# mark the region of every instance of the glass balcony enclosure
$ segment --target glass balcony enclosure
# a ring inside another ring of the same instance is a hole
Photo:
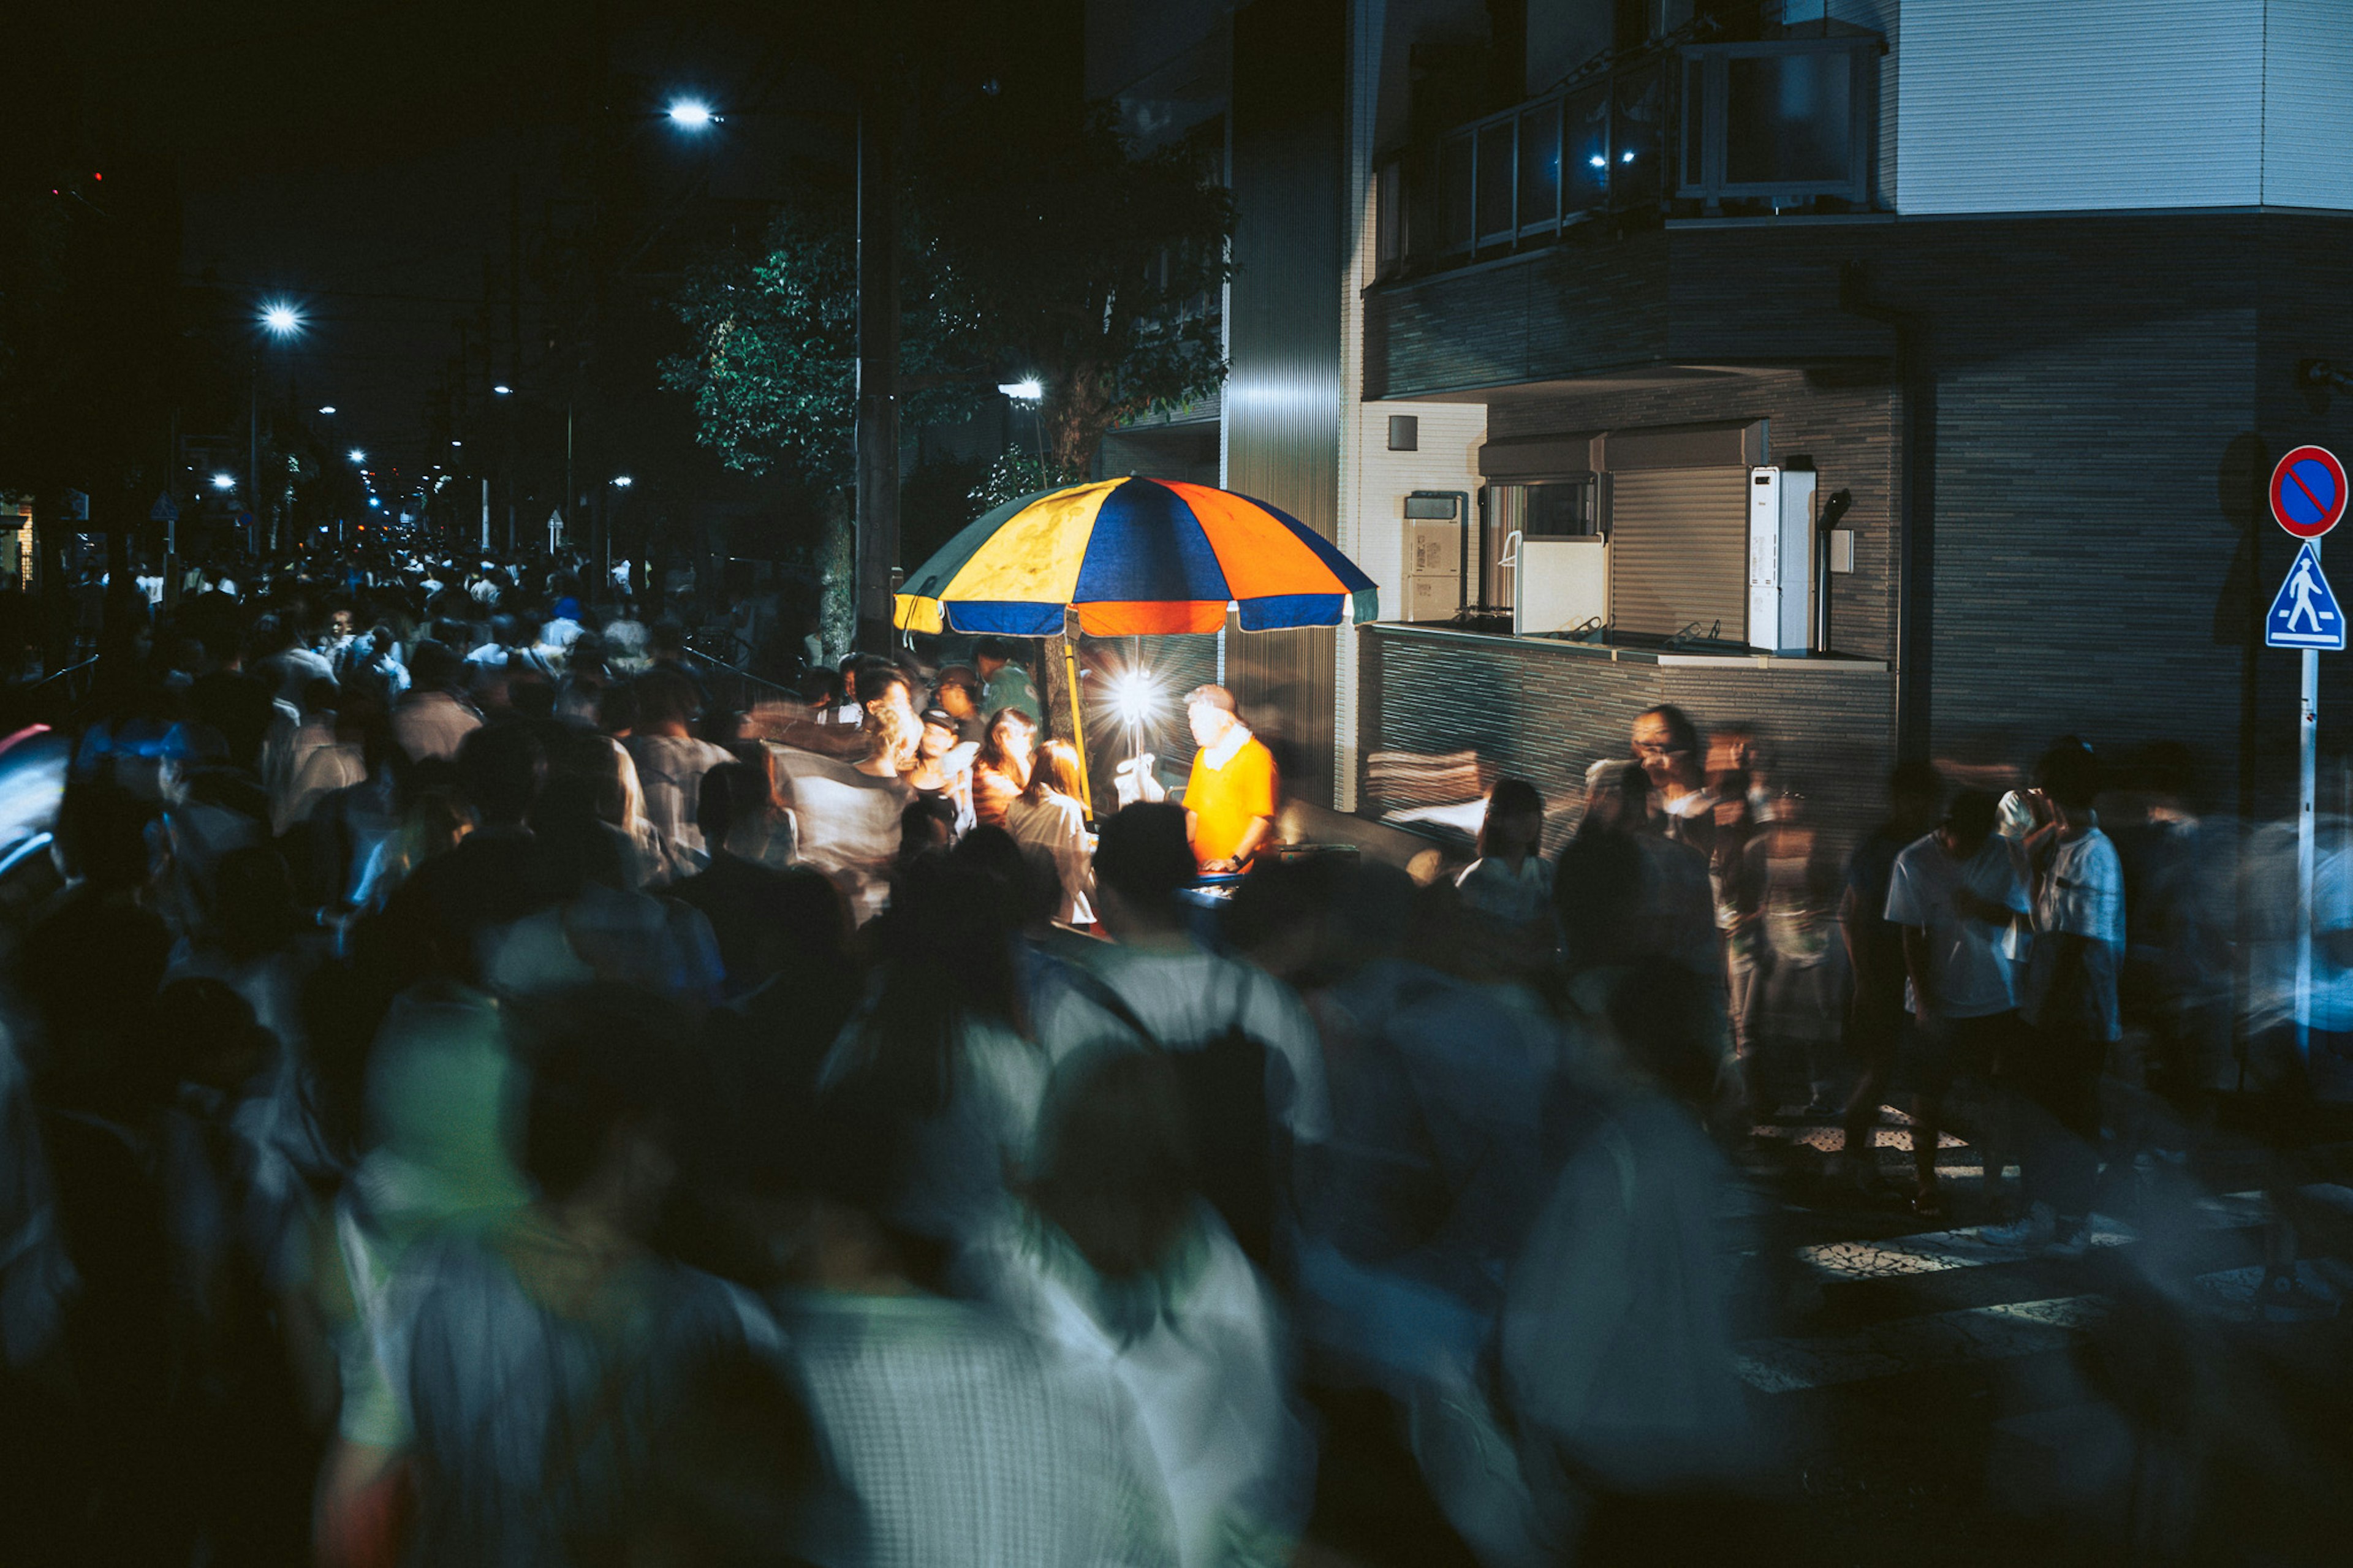
[[[1876,140],[1878,60],[1886,46],[1875,33],[1825,37],[1687,46],[1582,78],[1561,89],[1443,133],[1383,162],[1377,180],[1378,253],[1382,275],[1440,269],[1551,241],[1576,224],[1611,213],[1716,215],[1728,210],[1869,210]]]

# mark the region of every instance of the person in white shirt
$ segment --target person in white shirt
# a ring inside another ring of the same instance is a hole
[[[2000,1083],[2015,1068],[2019,1039],[2017,974],[2002,941],[2011,916],[2028,906],[2010,842],[1994,834],[1997,802],[1983,792],[1965,791],[1955,797],[1941,826],[1896,855],[1883,918],[1901,928],[1907,976],[1907,1005],[1914,1016],[1916,1094],[1912,1138],[1916,1183],[1915,1213],[1941,1213],[1935,1162],[1947,1094],[1956,1076],[1966,1075],[1981,1083]],[[1981,1137],[1989,1197],[1998,1186],[2003,1167],[1998,1108]]]
[[[1464,907],[1513,937],[1537,924],[1544,927],[1544,945],[1550,949],[1551,868],[1540,852],[1546,805],[1535,786],[1525,779],[1499,779],[1491,791],[1478,844],[1479,855],[1454,880]]]
[[[1024,849],[1050,858],[1060,883],[1060,896],[1055,918],[1062,925],[1086,927],[1094,924],[1092,836],[1087,830],[1085,807],[1079,797],[1082,787],[1078,753],[1068,741],[1052,740],[1042,742],[1027,788],[1006,806],[1006,826]]]
[[[646,814],[663,847],[667,867],[650,881],[658,886],[701,869],[707,862],[702,837],[697,824],[700,780],[711,768],[733,759],[725,749],[691,735],[690,724],[698,715],[699,695],[684,675],[658,669],[638,677],[633,687],[638,705],[637,723],[626,743],[643,790]]]
[[[462,673],[462,664],[447,646],[428,639],[416,646],[411,670],[412,687],[395,706],[390,721],[396,740],[412,762],[430,757],[453,761],[465,736],[481,726],[480,715],[452,693]]]
[[[1182,1568],[1221,1568],[1288,1560],[1304,1527],[1313,1490],[1314,1441],[1293,1391],[1289,1332],[1274,1292],[1196,1188],[1184,1104],[1167,1056],[1111,1047],[1076,1052],[1054,1073],[1039,1142],[1039,1169],[1021,1206],[980,1243],[968,1264],[985,1296],[1005,1307],[1015,1321],[1080,1363],[1106,1369],[1131,1394],[1173,1513]]]
[[[2092,804],[2099,788],[2098,761],[2086,744],[2069,737],[2052,747],[2037,767],[2038,787],[2026,797],[2041,824],[2023,846],[2033,872],[2034,935],[2023,996],[2023,1013],[2035,1030],[2018,1075],[2028,1116],[2021,1163],[2028,1209],[2012,1226],[1985,1232],[1989,1240],[2080,1255],[2087,1244],[2087,1224],[2098,1167],[2099,1083],[2109,1048],[2121,1036],[2117,983],[2126,934],[2122,863],[2112,842],[2099,829]]]

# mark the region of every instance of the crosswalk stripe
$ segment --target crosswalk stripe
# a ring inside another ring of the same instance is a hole
[[[1823,1280],[1886,1279],[2021,1261],[2036,1256],[2036,1249],[2000,1247],[1982,1238],[1976,1226],[1907,1235],[1877,1241],[1842,1241],[1799,1247],[1798,1263]],[[2240,1228],[2260,1223],[2269,1211],[2260,1193],[2241,1193],[2201,1201],[2196,1207],[2200,1229]],[[2136,1239],[2135,1233],[2121,1222],[2095,1214],[2091,1218],[2091,1245],[2112,1247]]]
[[[2107,1296],[2089,1293],[1948,1310],[1894,1318],[1834,1334],[1758,1338],[1736,1346],[1736,1364],[1742,1380],[1762,1394],[1788,1394],[1939,1367],[2013,1358],[2064,1349],[2074,1336],[2099,1325],[2114,1309]],[[1819,1278],[1833,1280],[1881,1279],[2026,1260],[2036,1255],[2028,1249],[1994,1247],[1965,1229],[1894,1237],[1876,1243],[1837,1243],[1802,1248],[1797,1256]],[[2210,1231],[2260,1225],[2271,1211],[2262,1193],[2245,1192],[2203,1199],[2195,1205],[2195,1225]],[[2225,1269],[2196,1277],[2194,1296],[2211,1309],[2238,1310],[2249,1305],[2263,1271],[2259,1267]],[[2093,1245],[2113,1247],[2134,1239],[2119,1221],[2093,1216]]]

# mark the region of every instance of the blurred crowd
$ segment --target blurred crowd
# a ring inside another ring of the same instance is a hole
[[[1277,854],[1278,780],[1229,692],[1192,692],[1193,774],[1097,800],[1016,644],[815,664],[770,685],[692,653],[677,620],[598,598],[570,574],[413,563],[212,588],[142,616],[72,732],[27,724],[0,746],[63,777],[46,884],[9,861],[0,1099],[0,1508],[10,1561],[161,1563],[1268,1564],[1308,1560],[1344,1485],[1391,1458],[1459,1550],[1482,1564],[1690,1559],[1778,1507],[1776,1456],[1739,1377],[1736,1342],[1778,1310],[1777,1276],[1734,1236],[1741,1164],[1776,1119],[1829,1114],[1845,1128],[1833,1181],[1857,1201],[1974,1224],[1997,1246],[2080,1257],[2108,1183],[2186,1160],[2249,1073],[2293,1118],[2353,1026],[2353,987],[2326,984],[2309,1054],[2281,1047],[2276,952],[2246,952],[2233,921],[2252,857],[2196,815],[2179,756],[2153,753],[2127,778],[2072,736],[2011,773],[1901,767],[1877,826],[1816,822],[1755,731],[1653,709],[1589,773],[1565,845],[1532,784],[1496,781],[1474,851],[1438,876],[1361,854]],[[1892,1191],[1871,1152],[1889,1104],[1908,1121],[1915,1177]],[[1982,1153],[1965,1201],[1939,1175],[1944,1131]],[[2280,1226],[2266,1295],[2298,1296],[2293,1226]],[[2323,920],[2331,975],[2353,921]],[[2323,900],[2353,905],[2340,857]]]

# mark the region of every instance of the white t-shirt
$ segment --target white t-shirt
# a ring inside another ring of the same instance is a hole
[[[1991,835],[1970,861],[1957,862],[1933,833],[1905,847],[1894,862],[1884,915],[1887,921],[1927,931],[1931,977],[1937,993],[1935,1010],[1943,1018],[1968,1018],[1998,1015],[2018,1006],[2017,966],[2006,954],[2006,928],[1960,915],[1954,896],[1964,886],[1986,900],[2016,912],[2025,912],[2029,902],[2008,840]],[[1918,1005],[1907,981],[1907,1007]]]
[[[2074,840],[2058,842],[2052,850],[2052,859],[2036,891],[2033,923],[2038,936],[2065,932],[2084,938],[2084,983],[2090,991],[2084,1009],[2106,1041],[2121,1035],[2117,987],[2118,966],[2126,941],[2123,879],[2120,858],[2111,840],[2094,826]],[[2060,1010],[2072,1010],[2072,1002],[2050,994],[2061,958],[2056,942],[2036,942],[2028,987],[2030,1016],[2040,1024],[2058,1023]]]

